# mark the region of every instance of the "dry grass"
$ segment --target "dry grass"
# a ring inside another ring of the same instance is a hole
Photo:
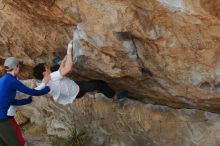
[[[74,127],[71,131],[71,135],[67,138],[55,137],[51,139],[52,143],[53,146],[84,146],[85,138],[85,134],[86,134],[84,130],[81,130],[81,131],[75,128]]]

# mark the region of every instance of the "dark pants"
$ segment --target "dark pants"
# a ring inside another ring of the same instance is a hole
[[[76,81],[76,84],[79,86],[80,90],[76,98],[79,98],[86,94],[88,92],[98,91],[100,93],[104,94],[106,97],[111,98],[115,95],[115,91],[109,87],[107,83],[101,80],[90,80],[88,81]]]
[[[21,132],[19,128],[19,127],[14,119],[14,118],[12,119],[8,119],[4,121],[0,121],[0,146],[24,146],[24,140],[21,134]]]

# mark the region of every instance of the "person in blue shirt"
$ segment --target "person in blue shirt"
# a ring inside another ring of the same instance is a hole
[[[8,116],[7,117],[7,112],[11,104],[12,105],[22,105],[27,104],[31,102],[32,98],[31,96],[27,99],[25,100],[21,100],[15,99],[16,93],[16,91],[18,91],[26,94],[36,96],[40,96],[48,93],[50,90],[48,86],[46,86],[42,89],[41,90],[37,90],[29,88],[22,83],[16,78],[19,73],[20,73],[21,67],[23,62],[18,59],[14,57],[10,57],[5,60],[4,65],[6,72],[0,79],[0,146],[24,146],[24,143],[21,143],[21,141],[19,135],[22,132],[18,129],[15,129]]]

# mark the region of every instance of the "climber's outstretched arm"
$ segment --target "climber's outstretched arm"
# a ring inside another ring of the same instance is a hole
[[[64,76],[70,72],[72,68],[73,64],[72,57],[72,50],[73,44],[72,46],[72,41],[70,41],[68,45],[67,51],[67,55],[65,57],[61,62],[59,70],[62,76]]]

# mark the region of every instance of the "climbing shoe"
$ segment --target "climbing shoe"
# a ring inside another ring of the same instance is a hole
[[[62,57],[58,56],[54,58],[53,61],[53,65],[59,65],[61,62],[61,58]]]
[[[128,92],[123,90],[121,91],[117,91],[116,93],[116,97],[118,101],[123,101],[127,95]]]

